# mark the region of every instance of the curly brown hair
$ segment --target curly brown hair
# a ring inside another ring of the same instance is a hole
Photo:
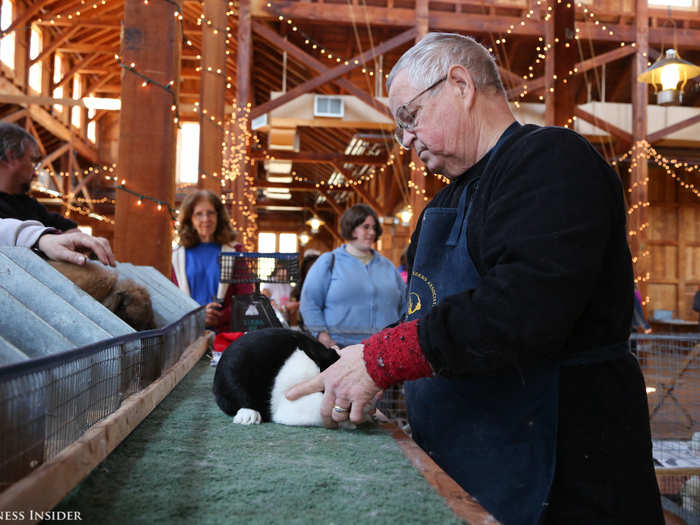
[[[192,223],[192,217],[195,206],[200,202],[205,200],[211,203],[217,214],[217,225],[214,234],[214,242],[221,245],[233,242],[237,239],[237,233],[230,224],[230,218],[228,213],[218,195],[208,190],[196,190],[186,196],[182,203],[180,210],[180,223],[178,229],[181,247],[191,248],[201,243],[199,236]]]

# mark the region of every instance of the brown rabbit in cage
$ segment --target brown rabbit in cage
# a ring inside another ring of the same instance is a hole
[[[144,287],[139,285],[132,280],[120,277],[118,272],[109,270],[100,264],[89,261],[81,266],[69,263],[56,261],[47,261],[57,270],[136,330],[147,330],[155,328],[155,323],[150,294]]]

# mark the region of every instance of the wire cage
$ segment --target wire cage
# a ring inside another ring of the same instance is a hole
[[[294,253],[223,252],[219,255],[220,273],[220,282],[232,284],[249,284],[254,285],[254,292],[250,294],[237,295],[232,298],[231,330],[245,332],[267,327],[281,327],[282,323],[275,312],[268,298],[260,292],[260,283],[294,284],[298,282],[299,270],[299,255]]]
[[[129,334],[65,352],[6,366],[0,368],[0,493],[74,442],[91,426],[117,410],[124,399],[148,386],[180,358],[186,348],[204,332],[205,312],[202,306],[169,325],[159,329]]]
[[[238,252],[223,252],[219,255],[220,273],[220,282],[236,284],[255,284],[258,293],[260,283],[288,283],[293,284],[299,281],[299,253],[276,253]]]
[[[632,349],[636,352],[645,379],[649,409],[654,458],[659,485],[665,506],[677,515],[695,523],[700,522],[700,333],[686,334],[633,334],[631,338]]]

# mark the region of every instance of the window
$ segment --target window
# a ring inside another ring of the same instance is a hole
[[[694,9],[696,6],[696,0],[649,0],[648,2],[649,6],[658,7],[676,7],[690,9]]]
[[[0,39],[0,61],[10,68],[14,69],[15,65],[15,33],[13,32]],[[0,11],[0,29],[4,30],[11,25],[13,18],[14,4],[9,0],[2,0]]]
[[[41,30],[38,26],[32,25],[31,29],[29,57],[32,59],[36,58],[41,52],[43,44],[43,38]],[[38,61],[29,68],[29,85],[31,89],[40,94],[42,90],[42,73],[43,65],[41,61]]]
[[[183,122],[178,132],[177,139],[176,172],[176,183],[181,184],[196,184],[198,180],[199,150],[199,123],[193,122]]]
[[[296,253],[298,245],[297,234],[293,233],[260,232],[258,235],[258,252],[263,253],[279,252],[284,253]],[[270,258],[263,258],[259,260],[258,274],[261,278],[265,278],[273,272],[274,268],[274,260]]]
[[[81,79],[79,74],[75,74],[73,78],[72,89],[72,98],[77,100],[82,97],[82,86]],[[80,106],[73,106],[71,110],[71,122],[73,126],[79,128],[81,123],[81,110]]]
[[[298,244],[297,233],[284,233],[260,232],[258,236],[258,252],[270,252],[293,253],[297,253]]]
[[[275,233],[267,232],[260,232],[258,235],[258,252],[263,253],[269,253],[276,252],[276,246],[277,236]],[[266,278],[274,271],[274,261],[269,258],[259,259],[258,273],[258,277],[262,279]]]
[[[279,251],[283,253],[293,253],[297,252],[297,234],[293,233],[279,233]]]
[[[63,72],[63,57],[57,52],[54,57],[53,84],[59,83],[62,78]],[[53,94],[53,98],[63,98],[64,94],[63,85],[54,89]],[[64,109],[62,104],[55,104],[54,108],[58,113],[62,113]]]
[[[96,141],[96,120],[89,120],[87,127],[87,136],[88,140],[94,144]],[[93,119],[96,113],[96,109],[88,109],[88,114],[87,112],[88,119]]]

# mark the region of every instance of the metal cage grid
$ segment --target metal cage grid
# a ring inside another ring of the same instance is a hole
[[[0,368],[0,492],[57,454],[76,440],[91,426],[117,410],[123,400],[148,386],[180,358],[183,352],[204,330],[205,310],[202,306],[168,326],[160,329],[130,334],[69,351]]]
[[[700,333],[686,334],[633,334],[631,338],[632,347],[638,357],[646,385],[653,445],[653,453],[660,490],[664,499],[664,505],[678,515],[697,523],[700,518]]]
[[[223,252],[219,255],[220,273],[220,282],[236,284],[248,283],[252,284],[267,283],[298,283],[299,271],[299,253],[276,253],[238,252]]]

